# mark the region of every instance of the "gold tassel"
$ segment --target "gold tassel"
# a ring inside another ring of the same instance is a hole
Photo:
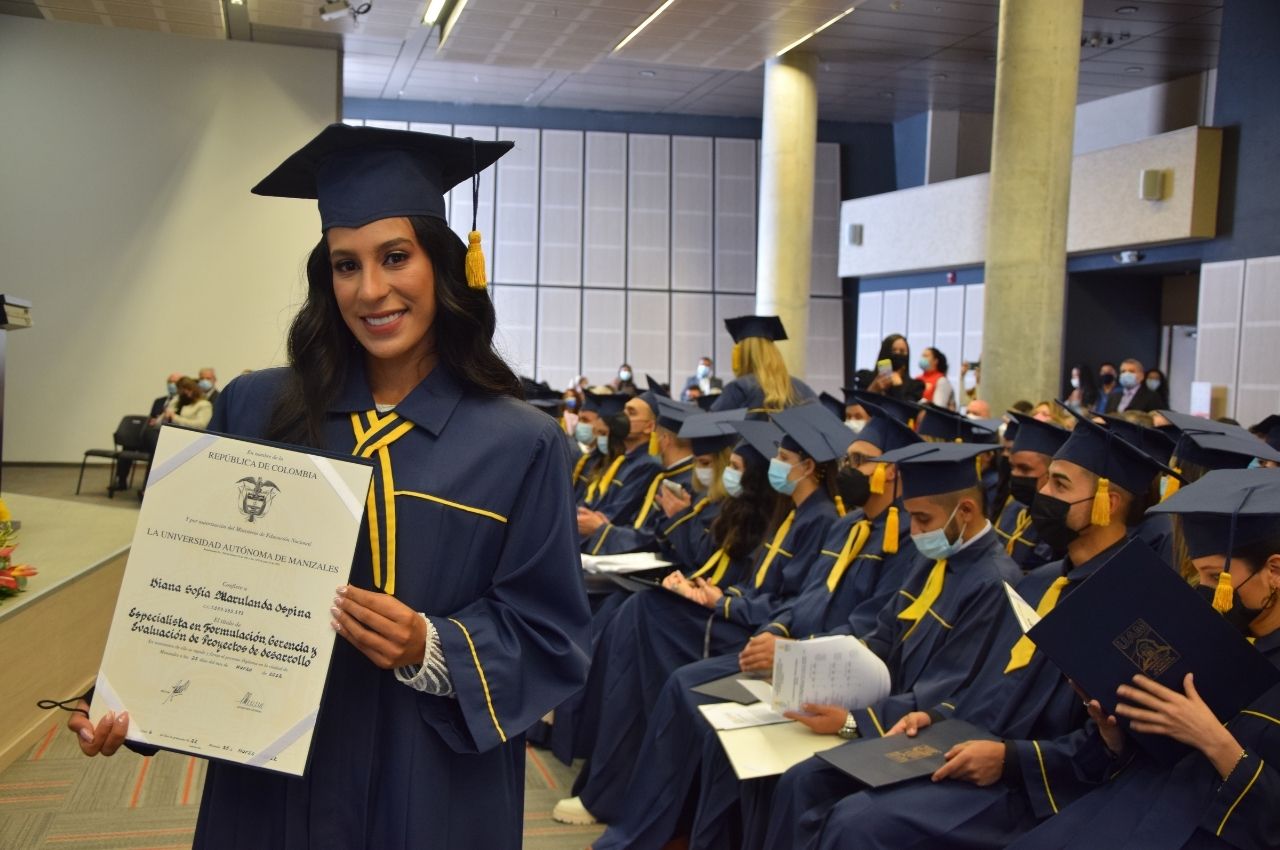
[[[846,509],[842,497],[838,494],[834,497],[834,502],[837,512],[840,517],[844,517],[846,514]]]
[[[485,289],[487,284],[485,261],[481,241],[481,235],[479,231],[471,230],[468,237],[468,246],[465,259],[465,273],[468,286],[473,289]]]
[[[658,434],[656,429],[649,434],[648,449],[648,454],[651,456],[658,456],[660,453]]]
[[[1233,589],[1229,573],[1225,570],[1220,573],[1211,606],[1217,611],[1224,614],[1233,608]]]
[[[899,546],[899,523],[898,510],[896,506],[891,506],[888,510],[885,525],[883,551],[887,554],[894,554],[898,552]]]
[[[1161,499],[1162,502],[1166,500],[1180,490],[1181,481],[1176,475],[1167,475],[1165,478],[1165,484],[1164,493]],[[1170,468],[1172,468],[1174,472],[1180,474],[1181,470],[1175,466]]]
[[[1099,479],[1092,507],[1091,524],[1100,527],[1110,526],[1111,522],[1109,479],[1104,477]]]
[[[885,493],[886,473],[886,464],[882,463],[877,463],[876,468],[870,479],[869,488],[872,494],[879,495]]]
[[[742,368],[742,353],[741,349],[742,343],[735,343],[731,351],[731,370],[735,376],[740,375]]]

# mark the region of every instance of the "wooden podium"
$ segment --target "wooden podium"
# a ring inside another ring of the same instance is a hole
[[[9,331],[32,327],[31,301],[10,295],[0,295],[0,346],[0,490],[2,490],[2,476],[4,416],[5,378],[7,335]]]

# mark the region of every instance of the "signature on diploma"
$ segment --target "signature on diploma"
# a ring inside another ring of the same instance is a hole
[[[264,706],[264,700],[258,698],[251,692],[246,692],[242,698],[238,701],[237,706],[239,708],[256,712],[260,712]]]
[[[161,692],[168,695],[162,704],[167,704],[179,696],[186,692],[190,685],[190,679],[174,683],[170,688],[161,690]]]

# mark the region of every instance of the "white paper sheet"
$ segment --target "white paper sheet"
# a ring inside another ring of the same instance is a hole
[[[768,703],[761,702],[745,705],[733,702],[700,705],[699,710],[715,730],[731,730],[766,725],[791,722],[780,714],[772,711]]]
[[[818,735],[798,722],[790,721],[782,724],[761,726],[716,732],[739,780],[743,780],[778,775],[817,753],[844,744],[844,740],[835,735]]]
[[[673,566],[671,562],[660,559],[655,553],[645,552],[639,552],[602,556],[593,556],[585,554],[581,555],[583,571],[593,574],[623,574],[658,569],[669,569]]]
[[[886,665],[861,642],[852,636],[836,635],[808,640],[778,640],[775,646],[772,707],[777,712],[800,711],[803,704],[826,704],[857,708],[864,707],[889,696],[890,678]]]
[[[1004,582],[1004,586],[1010,605],[1022,631],[1025,633],[1040,622],[1041,618],[1032,606],[1028,604],[1008,582]]]

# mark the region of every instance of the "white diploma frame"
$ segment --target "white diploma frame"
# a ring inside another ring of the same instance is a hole
[[[166,426],[161,430],[89,714],[95,724],[108,711],[129,712],[129,741],[295,775],[303,775],[335,640],[329,612],[337,587],[348,580],[373,466],[353,458],[318,454],[206,432]]]

